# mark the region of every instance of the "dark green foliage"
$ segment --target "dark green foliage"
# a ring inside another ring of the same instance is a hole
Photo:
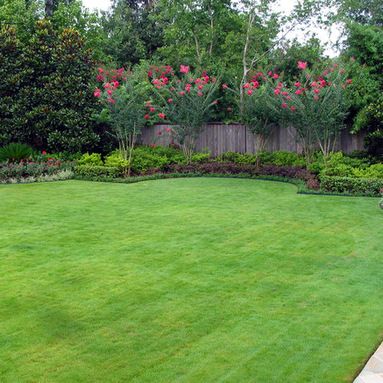
[[[381,192],[380,192],[383,188],[383,179],[367,179],[347,177],[332,177],[322,176],[320,180],[321,180],[321,189],[327,192],[340,193],[361,195],[372,196],[380,196]]]
[[[92,60],[91,52],[85,49],[83,40],[76,31],[68,29],[59,34],[54,30],[48,21],[43,20],[36,23],[36,31],[28,43],[22,44],[17,41],[16,33],[11,30],[3,30],[0,36],[0,56],[4,59],[5,86],[0,87],[0,115],[1,119],[0,136],[4,142],[18,141],[27,142],[36,148],[54,151],[65,151],[78,152],[96,144],[99,138],[93,130],[92,119],[96,107],[90,86],[93,78],[94,64]],[[8,80],[6,73],[13,74],[13,80],[10,74]],[[13,82],[13,86],[8,86]]]
[[[359,130],[363,130],[367,133],[365,139],[365,143],[367,151],[370,155],[379,157],[383,158],[383,97],[379,96],[374,102],[372,102],[361,110],[357,118],[356,123],[356,128]]]
[[[14,119],[17,114],[17,103],[23,76],[23,70],[25,70],[25,65],[22,60],[22,45],[16,35],[16,29],[12,27],[5,27],[0,30],[0,114],[0,145],[6,143],[13,141],[23,141],[22,136]]]
[[[348,50],[347,51],[348,55],[353,57],[362,64],[365,64],[372,69],[373,73],[378,76],[382,73],[383,67],[383,32],[381,27],[366,25],[362,25],[355,23],[349,24],[349,35],[347,41]],[[382,79],[380,79],[381,83]]]
[[[353,125],[354,132],[363,131],[367,132],[366,141],[366,147],[370,155],[379,156],[383,156],[383,115],[382,113],[383,101],[381,94],[383,90],[383,81],[381,76],[383,69],[383,32],[381,27],[374,25],[353,23],[349,25],[349,34],[347,42],[347,54],[354,57],[358,63],[363,65],[363,68],[358,69],[354,88],[352,94],[351,114],[354,118]]]
[[[297,61],[302,61],[307,62],[310,68],[323,61],[324,57],[324,49],[319,39],[315,38],[311,38],[306,42],[302,44],[296,39],[289,43],[287,43],[273,52],[272,61],[275,66],[275,71],[283,74],[284,81],[292,81],[300,76],[300,71],[297,66]]]
[[[29,145],[17,143],[11,143],[1,148],[0,149],[0,162],[17,162],[30,158],[33,152],[32,148]]]
[[[162,24],[157,22],[154,17],[157,12],[157,8],[148,5],[151,4],[139,4],[139,2],[133,2],[122,0],[118,0],[114,2],[111,12],[104,15],[102,23],[105,31],[108,37],[104,47],[106,54],[110,56],[117,66],[125,67],[129,67],[133,64],[137,64],[141,59],[149,59],[162,44],[163,36]]]

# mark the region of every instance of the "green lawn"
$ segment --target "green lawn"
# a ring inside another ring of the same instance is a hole
[[[273,182],[235,179],[191,178],[141,182],[129,185],[71,181],[55,183],[0,186],[0,382],[187,382],[326,383],[349,382],[383,337],[383,211],[377,208],[378,199],[298,195],[294,185]]]

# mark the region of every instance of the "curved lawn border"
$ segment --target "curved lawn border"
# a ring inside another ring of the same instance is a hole
[[[249,179],[289,183],[297,186],[297,194],[332,196],[355,197],[359,197],[380,198],[375,196],[359,194],[341,193],[335,193],[318,190],[309,189],[304,181],[300,179],[276,176],[270,176],[264,175],[260,176],[256,176],[245,173],[236,174],[214,173],[158,173],[152,175],[134,176],[127,178],[117,178],[101,176],[97,177],[74,175],[73,179],[87,181],[98,182],[121,183],[125,183],[127,184],[140,182],[144,181],[164,179],[185,178],[203,177],[214,178],[226,178]]]

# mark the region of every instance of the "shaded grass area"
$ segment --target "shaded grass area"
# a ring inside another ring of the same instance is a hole
[[[131,185],[69,181],[49,184],[5,185],[0,187],[0,382],[310,382],[324,383],[349,382],[383,336],[382,229],[383,215],[377,206],[379,199],[297,195],[295,186],[281,183],[240,179],[189,178],[139,182]]]

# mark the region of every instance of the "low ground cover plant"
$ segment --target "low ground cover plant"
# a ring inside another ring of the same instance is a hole
[[[51,160],[44,162],[22,161],[18,163],[4,163],[0,164],[0,183],[14,183],[46,181],[72,178],[73,163],[69,162],[62,162],[58,160],[51,159]]]

